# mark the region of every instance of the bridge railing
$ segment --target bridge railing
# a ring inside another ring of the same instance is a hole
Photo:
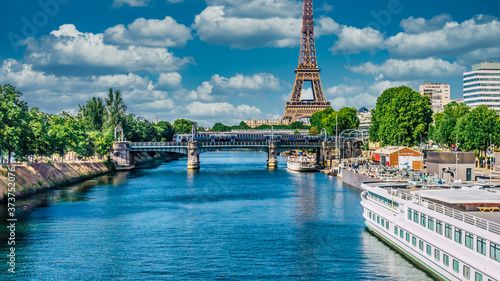
[[[265,147],[269,146],[269,141],[237,141],[233,142],[229,141],[224,142],[198,142],[198,147],[209,147],[232,146],[254,146]],[[132,142],[130,145],[131,148],[150,147],[186,147],[188,144],[188,142],[177,142],[173,141],[171,142]],[[299,141],[291,142],[284,142],[280,141],[276,143],[280,147],[303,147],[316,148],[321,146],[321,143],[317,142],[303,142]]]
[[[171,146],[187,146],[187,142],[132,142],[130,145],[131,148],[138,147],[142,147],[146,146],[147,147],[152,147]]]
[[[267,142],[255,142],[251,141],[245,142],[232,142],[228,141],[230,142],[199,142],[198,145],[200,147],[219,147],[223,146],[232,147],[238,146],[245,147],[251,146],[266,147],[269,145]]]

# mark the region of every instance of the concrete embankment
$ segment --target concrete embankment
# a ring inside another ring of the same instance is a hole
[[[79,162],[63,163],[62,162],[53,164],[45,163],[33,163],[21,165],[13,165],[9,167],[15,167],[15,171],[11,172],[11,180],[15,185],[15,191],[16,197],[25,197],[52,188],[65,185],[84,180],[108,173],[110,171],[103,162]],[[9,179],[6,177],[8,172],[7,167],[0,169],[0,181],[1,185],[0,189],[1,197],[0,203],[5,203],[5,197],[10,186],[8,185]]]
[[[342,170],[342,181],[345,183],[355,187],[362,190],[361,185],[364,182],[375,182],[382,181],[366,175],[358,173],[354,170]]]
[[[66,163],[60,162],[51,164],[47,163],[31,163],[9,166],[15,167],[15,171],[10,173],[15,176],[10,178],[15,185],[15,193],[17,198],[29,196],[53,188],[59,187],[86,180],[112,172],[104,162],[68,162]],[[152,156],[147,154],[136,155],[136,167],[176,159],[166,154],[157,154]],[[8,185],[9,181],[8,176],[8,166],[0,169],[0,203],[6,203],[6,196],[9,190],[13,185]]]

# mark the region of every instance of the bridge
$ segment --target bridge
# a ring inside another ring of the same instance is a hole
[[[130,169],[135,167],[135,154],[145,152],[165,152],[182,154],[188,157],[187,165],[188,169],[199,169],[200,165],[199,154],[210,151],[223,150],[234,150],[245,149],[263,151],[268,154],[267,163],[268,167],[276,167],[278,162],[277,158],[278,154],[286,151],[301,150],[316,150],[316,158],[319,163],[328,162],[334,158],[334,142],[330,140],[325,140],[313,142],[305,140],[303,141],[288,141],[278,140],[256,141],[251,139],[243,141],[215,141],[205,142],[201,141],[163,142],[130,142],[121,140],[114,143],[111,155],[117,169]],[[360,154],[356,150],[360,145],[356,145],[355,140],[344,140],[340,143],[339,141],[341,154],[345,156],[358,156],[354,154]]]

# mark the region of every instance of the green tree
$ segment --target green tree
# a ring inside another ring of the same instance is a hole
[[[439,113],[435,114],[434,118],[435,126],[434,131],[430,136],[434,141],[440,144],[445,145],[449,148],[456,142],[456,127],[459,119],[463,117],[470,112],[470,107],[464,103],[459,103],[452,101],[445,106],[444,111]]]
[[[29,142],[29,148],[30,154],[37,156],[50,157],[53,151],[51,145],[51,141],[48,134],[49,130],[49,122],[51,115],[46,113],[40,112],[38,108],[34,107],[29,111],[30,117],[30,122],[29,124],[31,136]]]
[[[381,141],[383,145],[398,145],[398,139],[401,145],[410,146],[420,143],[420,139],[427,140],[428,138],[429,127],[432,122],[432,112],[430,99],[426,96],[421,95],[410,88],[406,86],[402,86],[386,89],[377,100],[376,107],[372,112],[372,125],[370,128],[370,141]]]
[[[215,123],[210,131],[215,132],[230,132],[232,128],[229,126],[225,125],[221,123]]]
[[[124,102],[121,92],[118,90],[112,91],[114,89],[110,88],[105,99],[107,113],[109,125],[111,127],[114,129],[117,124],[122,124],[124,120],[127,107]]]
[[[83,106],[79,105],[78,117],[85,121],[91,130],[98,131],[102,131],[103,125],[106,118],[106,107],[102,98],[97,97],[93,97],[87,101]],[[113,103],[117,97],[112,92],[111,97],[107,96],[110,100],[110,104],[114,104]]]
[[[308,134],[311,135],[318,135],[319,133],[318,129],[316,128],[318,127],[311,127]]]
[[[172,141],[175,130],[174,128],[169,122],[165,121],[161,121],[154,125],[155,126],[157,138],[155,141],[162,141],[160,142]]]
[[[491,134],[493,145],[500,145],[500,121],[498,114],[495,110],[489,109],[487,105],[482,105],[473,109],[458,120],[457,125],[452,135],[458,137],[459,145],[459,149],[466,150],[472,150],[480,152],[485,152],[490,145],[490,136]]]
[[[344,107],[338,111],[334,111],[328,115],[324,115],[324,121],[323,121],[326,126],[327,134],[330,135],[336,135],[336,131],[339,135],[343,131],[347,129],[356,129],[359,127],[360,121],[356,114],[357,114],[356,108],[348,107]]]
[[[3,152],[7,151],[9,164],[12,153],[15,151],[16,159],[22,159],[28,152],[29,148],[29,144],[28,140],[30,135],[29,124],[29,120],[30,116],[28,112],[28,104],[20,99],[22,95],[22,93],[16,90],[13,86],[7,84],[5,85],[0,85],[0,148]],[[3,157],[1,161],[3,162]]]
[[[327,109],[313,113],[310,119],[311,127],[316,127],[318,131],[321,131],[322,128],[325,128],[325,124],[323,122],[327,116],[333,113],[335,111],[331,108],[327,108]]]
[[[196,122],[185,119],[178,119],[174,121],[174,125],[175,131],[177,134],[186,134],[191,133],[192,129],[192,125],[198,126]]]
[[[85,136],[80,123],[76,118],[67,112],[63,111],[61,114],[53,116],[49,120],[48,138],[51,143],[52,152],[57,154],[62,157],[68,152],[73,151],[83,155],[86,150],[87,144],[84,142]]]

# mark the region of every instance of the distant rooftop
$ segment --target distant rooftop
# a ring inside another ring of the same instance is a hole
[[[480,62],[482,63],[477,63],[472,65],[472,71],[477,70],[483,69],[496,70],[500,70],[500,63],[488,62]]]
[[[371,111],[365,107],[362,107],[358,109],[357,113],[367,113]]]

